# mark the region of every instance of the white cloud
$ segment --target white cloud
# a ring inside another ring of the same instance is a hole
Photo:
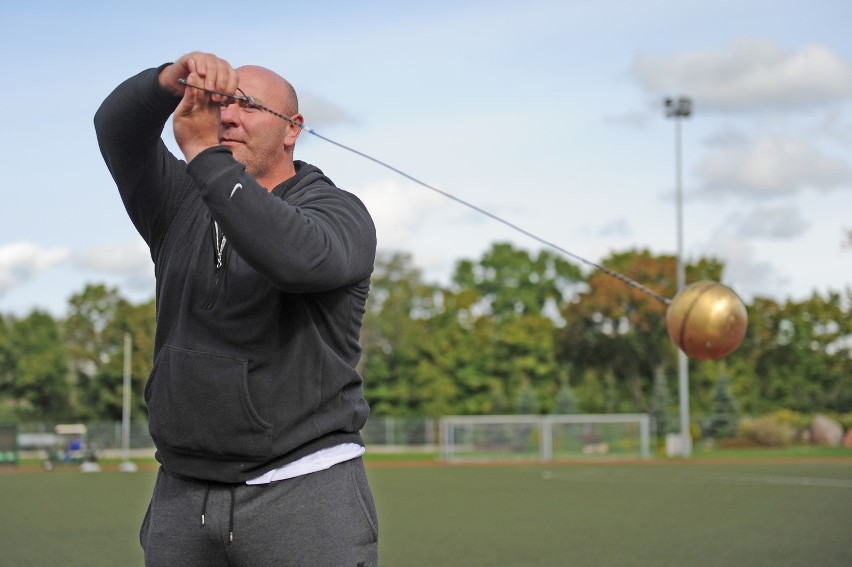
[[[618,113],[609,114],[603,117],[603,122],[606,124],[640,130],[645,128],[658,118],[656,114],[652,114],[645,108],[640,110],[631,110]],[[653,110],[656,111],[656,105]]]
[[[730,139],[728,144],[716,143],[698,166],[697,171],[704,180],[702,193],[716,195],[723,193],[762,198],[790,195],[807,188],[825,190],[836,189],[842,187],[852,187],[852,169],[847,162],[829,155],[805,139],[773,134],[756,140]]]
[[[352,123],[356,122],[354,118],[342,107],[324,98],[308,91],[298,93],[299,101],[299,108],[305,119],[305,126],[312,128],[319,126],[325,126],[333,124]]]
[[[794,207],[760,207],[754,209],[746,215],[734,215],[726,224],[733,226],[736,233],[742,237],[751,238],[786,239],[792,239],[803,235],[809,227],[809,223],[803,218],[799,209]]]
[[[846,120],[844,113],[840,110],[836,109],[830,109],[822,115],[818,122],[808,130],[807,135],[830,140],[840,144],[848,146],[852,145],[852,123]]]
[[[643,89],[655,95],[687,95],[693,98],[696,109],[729,112],[764,110],[780,110],[785,111],[810,108],[830,102],[852,99],[852,65],[826,46],[817,44],[806,45],[792,51],[786,50],[773,40],[741,39],[730,43],[724,49],[696,51],[673,55],[639,55],[633,61],[632,72]]]
[[[391,180],[385,180],[368,185],[357,193],[370,211],[376,226],[378,237],[378,247],[388,249],[409,249],[414,242],[416,233],[430,222],[428,218],[429,213],[444,206],[444,198],[435,193]]]
[[[707,242],[698,246],[698,252],[703,257],[716,257],[723,261],[725,266],[722,281],[733,289],[746,301],[750,301],[755,295],[767,296],[767,289],[780,293],[790,282],[779,273],[770,262],[760,260],[756,257],[753,249],[737,234],[729,229],[724,228],[715,232]]]
[[[48,270],[66,259],[69,254],[65,248],[57,248],[47,249],[30,242],[22,241],[0,246],[0,295]]]
[[[152,289],[154,284],[154,271],[148,248],[141,238],[133,241],[115,244],[110,244],[88,250],[75,255],[75,262],[77,266],[93,271],[123,277],[127,285],[133,289]]]
[[[633,232],[628,221],[624,218],[618,218],[609,221],[602,225],[597,231],[596,235],[600,237],[613,237],[626,238],[632,236]]]

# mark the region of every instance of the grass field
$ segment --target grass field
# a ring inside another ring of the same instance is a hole
[[[380,515],[381,564],[386,567],[567,566],[852,566],[852,458],[752,458],[735,462],[729,459],[661,460],[639,463],[478,466],[438,466],[389,461],[367,464]],[[65,471],[0,474],[0,566],[131,567],[143,565],[137,535],[154,480],[155,472],[84,474],[73,470]]]

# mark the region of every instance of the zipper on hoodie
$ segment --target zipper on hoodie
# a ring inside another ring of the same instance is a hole
[[[226,263],[225,252],[225,247],[227,240],[223,232],[221,235],[217,224],[215,220],[213,226],[214,252],[215,250],[214,265],[214,277],[208,298],[203,307],[205,309],[211,309],[215,304],[218,298],[219,293],[224,275],[224,268]]]

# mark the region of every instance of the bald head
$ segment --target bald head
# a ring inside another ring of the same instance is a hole
[[[252,96],[260,103],[288,116],[296,115],[299,111],[297,94],[291,83],[275,72],[263,67],[251,65],[246,65],[236,69],[240,79],[240,87],[248,96]]]
[[[259,66],[245,66],[237,69],[240,90],[255,101],[257,105],[273,112],[258,111],[250,105],[227,104],[220,107],[221,124],[219,134],[220,144],[230,149],[234,158],[245,166],[247,172],[264,187],[271,191],[275,186],[295,175],[294,149],[301,130],[303,118],[298,112],[297,96],[291,84],[275,72]],[[277,115],[287,116],[292,120],[283,120]]]

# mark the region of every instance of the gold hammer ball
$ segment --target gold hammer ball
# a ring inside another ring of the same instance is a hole
[[[670,338],[690,358],[702,360],[714,360],[722,358],[733,352],[741,343],[746,333],[748,317],[745,305],[736,293],[725,285],[711,281],[699,281],[685,286],[672,300],[666,312],[666,322]]]

